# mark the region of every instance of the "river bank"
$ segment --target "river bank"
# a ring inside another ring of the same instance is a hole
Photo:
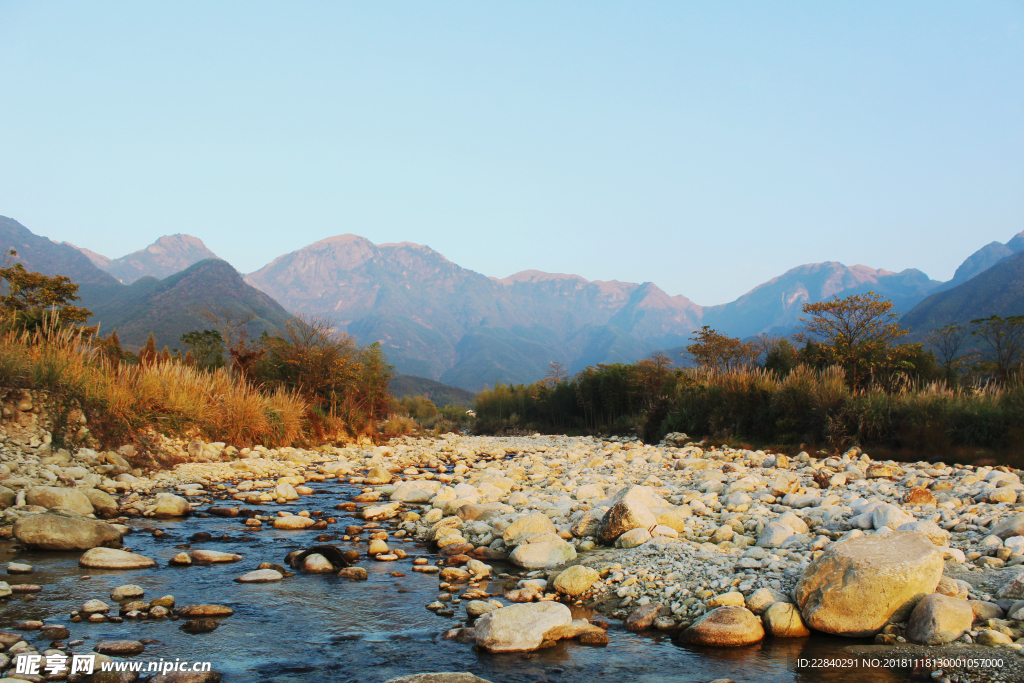
[[[773,680],[800,680],[799,659],[816,659],[873,642],[815,635],[791,638],[773,630],[770,607],[788,604],[811,563],[855,537],[884,538],[906,523],[917,524],[940,556],[941,589],[971,607],[971,622],[950,646],[964,652],[999,653],[1008,662],[1002,671],[943,672],[976,680],[1012,680],[1020,665],[1015,599],[1000,597],[1022,569],[1016,532],[999,539],[998,528],[1016,529],[1020,486],[1017,472],[874,462],[857,452],[822,460],[807,455],[789,462],[761,452],[704,450],[677,434],[657,448],[628,441],[557,437],[495,438],[448,436],[436,439],[400,439],[381,447],[231,451],[215,444],[180,443],[173,446],[208,461],[141,475],[119,454],[89,452],[43,455],[3,450],[6,510],[0,527],[6,559],[52,570],[52,583],[35,594],[16,593],[6,600],[2,627],[10,629],[23,621],[72,620],[69,599],[105,599],[110,607],[104,620],[70,628],[109,629],[112,635],[138,640],[137,628],[155,623],[151,605],[124,619],[108,591],[148,579],[147,601],[172,592],[175,582],[189,587],[168,616],[186,604],[230,604],[232,611],[211,634],[179,636],[222,644],[217,653],[232,659],[223,643],[247,608],[284,620],[246,631],[261,639],[301,633],[286,651],[308,653],[302,642],[319,642],[308,624],[329,624],[333,644],[390,642],[394,658],[405,649],[434,670],[485,670],[494,680],[540,680],[557,667],[561,678],[585,665],[662,681],[666,665],[695,664],[687,680],[716,679],[694,662],[728,660],[736,680],[755,680],[747,667],[770,660]],[[17,520],[55,512],[38,485],[56,483],[89,499],[93,516],[108,517],[134,554],[155,560],[156,567],[124,571],[77,567],[76,554],[25,550],[15,531]],[[483,615],[501,605],[540,605],[558,600],[572,607],[569,642],[537,634],[536,653],[504,654],[501,642],[477,640],[480,622],[467,619],[467,610]],[[769,635],[737,649],[709,649],[706,643],[675,644],[715,608],[749,609]],[[368,572],[366,584],[328,574],[317,576],[284,562],[288,553],[319,544],[335,545]],[[908,614],[876,636],[883,647],[906,647]],[[234,580],[265,563],[277,565],[280,581],[242,585]],[[533,678],[491,664],[525,657],[542,665]],[[859,673],[880,680],[902,680],[912,672],[886,669]],[[791,636],[803,626],[799,605],[786,611]],[[204,551],[241,555],[240,561],[208,563]],[[337,613],[372,628],[337,630]],[[228,680],[251,680],[235,666],[221,666]],[[30,574],[10,577],[13,588],[34,580]],[[266,680],[286,680],[298,673],[281,670]],[[975,641],[1007,643],[995,649],[971,644]],[[368,666],[359,656],[341,666]],[[97,591],[96,576],[111,584]],[[285,586],[291,602],[277,600]]]

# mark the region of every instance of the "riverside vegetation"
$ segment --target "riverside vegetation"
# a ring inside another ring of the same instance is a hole
[[[519,429],[556,433],[633,433],[653,443],[672,430],[701,435],[716,442],[751,443],[795,453],[804,445],[840,451],[855,445],[903,459],[935,458],[1020,464],[1024,435],[1024,375],[1021,369],[1024,344],[1024,317],[992,317],[964,326],[948,326],[931,335],[929,345],[895,343],[904,333],[889,303],[870,293],[804,306],[808,319],[796,345],[780,337],[761,337],[747,344],[704,327],[686,349],[696,366],[674,369],[669,358],[659,356],[633,364],[599,365],[567,377],[562,367],[553,367],[547,378],[531,385],[498,385],[477,395],[477,432],[496,433]]]

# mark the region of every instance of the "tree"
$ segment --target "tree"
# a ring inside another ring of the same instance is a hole
[[[899,314],[892,311],[893,304],[872,291],[865,294],[856,294],[840,299],[838,295],[827,301],[803,304],[802,311],[811,317],[799,319],[804,323],[804,330],[794,337],[802,343],[818,342],[820,350],[844,368],[851,386],[855,388],[867,381],[871,376],[877,361],[878,352],[889,347],[891,343],[908,333],[898,325]]]
[[[754,345],[742,342],[737,338],[729,337],[705,325],[691,337],[692,344],[686,346],[686,350],[700,367],[714,371],[738,369],[753,364],[756,358],[757,351]]]
[[[393,375],[394,366],[388,364],[380,343],[376,342],[362,350],[360,357],[361,368],[360,377],[360,387],[363,406],[372,422],[385,416],[393,400],[389,387],[390,381]]]
[[[207,330],[189,332],[181,335],[180,341],[187,349],[187,356],[190,355],[193,363],[201,368],[220,367],[224,366],[224,340],[219,330]]]
[[[969,327],[951,323],[930,333],[925,340],[933,350],[943,371],[945,381],[949,385],[955,384],[964,359],[962,351],[970,335]]]
[[[551,361],[545,377],[542,381],[544,384],[552,388],[563,382],[568,378],[568,374],[563,363],[556,361]]]
[[[158,353],[156,346],[155,336],[153,332],[151,332],[146,343],[139,353],[139,363],[144,366],[155,364],[158,360]]]
[[[116,328],[105,338],[97,339],[100,355],[108,360],[116,367],[125,359],[125,352],[121,346],[118,334]]]
[[[0,308],[8,319],[9,323],[21,327],[37,327],[50,317],[60,324],[83,324],[93,314],[88,309],[74,305],[69,302],[80,301],[78,294],[79,287],[66,276],[47,276],[40,273],[27,271],[21,263],[8,261],[0,271],[1,285]],[[12,249],[6,253],[12,257],[17,257],[17,252]]]
[[[263,350],[251,347],[248,342],[248,335],[244,327],[258,317],[254,311],[240,311],[227,306],[202,306],[194,312],[215,327],[220,334],[223,341],[232,360],[232,364],[242,375],[246,375],[251,367],[263,357]]]
[[[1024,346],[1024,315],[1013,316],[1005,318],[995,315],[987,318],[972,320],[971,324],[975,326],[970,334],[982,342],[983,363],[999,382],[1005,382],[1010,376],[1012,370],[1021,365]]]

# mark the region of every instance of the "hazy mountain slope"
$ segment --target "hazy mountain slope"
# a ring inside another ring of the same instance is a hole
[[[951,323],[965,324],[975,319],[996,315],[1003,316],[1024,315],[1024,251],[999,262],[995,265],[954,288],[931,295],[902,317],[902,325],[911,329],[910,340],[921,341],[928,332]]]
[[[393,395],[398,399],[410,396],[426,396],[439,408],[449,405],[459,405],[468,407],[472,406],[476,393],[448,385],[427,378],[403,374],[397,374],[392,377],[389,387]]]
[[[203,306],[226,306],[239,313],[253,310],[258,317],[244,328],[254,339],[265,330],[273,331],[281,328],[290,316],[287,311],[267,295],[248,285],[233,267],[220,259],[210,259],[193,265],[181,272],[162,280],[146,276],[132,284],[119,286],[114,295],[96,299],[89,298],[83,302],[95,313],[91,323],[101,323],[101,333],[106,334],[116,327],[123,346],[136,348],[144,344],[150,332],[154,332],[158,345],[181,349],[179,338],[184,332],[214,327],[196,312]]]
[[[835,295],[844,296],[872,291],[892,300],[899,311],[909,310],[940,284],[914,268],[897,273],[860,265],[849,267],[836,261],[798,266],[758,287],[730,303],[703,309],[703,323],[733,336],[744,338],[763,332],[787,333],[800,324],[802,304],[825,300]]]
[[[105,264],[96,260],[105,258],[85,249],[79,248],[97,265],[125,284],[130,284],[143,277],[150,276],[162,279],[179,272],[200,261],[219,258],[198,238],[184,233],[161,237],[146,248],[116,259],[108,259]]]
[[[92,251],[86,248],[77,246],[69,242],[66,241],[62,243],[79,251],[83,254],[96,266],[102,270],[105,270],[110,263],[112,259]]]
[[[951,289],[965,282],[990,268],[1004,259],[1024,251],[1024,231],[1016,235],[1005,244],[998,242],[992,242],[973,253],[958,267],[952,279],[939,287],[936,291],[942,291]]]
[[[13,249],[19,253],[17,258],[28,270],[43,273],[50,276],[65,275],[78,285],[114,286],[118,284],[115,279],[95,266],[91,260],[77,249],[68,244],[55,242],[45,237],[34,234],[18,222],[10,218],[0,216],[0,249],[5,255],[8,250]]]

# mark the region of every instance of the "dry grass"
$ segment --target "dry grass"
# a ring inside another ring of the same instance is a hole
[[[262,391],[223,369],[206,371],[176,363],[145,365],[116,365],[99,356],[91,344],[71,329],[17,334],[10,333],[0,338],[0,386],[46,390],[63,402],[76,402],[89,413],[94,431],[113,440],[123,440],[140,431],[154,427],[165,433],[196,433],[210,440],[223,441],[241,447],[259,443],[269,446],[287,445],[304,439],[309,405],[299,394],[281,389]]]

